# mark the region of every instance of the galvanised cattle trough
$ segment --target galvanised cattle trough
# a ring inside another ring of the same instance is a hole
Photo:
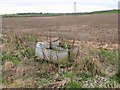
[[[60,47],[60,43],[61,43],[59,39],[55,38],[50,41],[52,42],[45,41],[41,42],[37,42],[35,51],[35,55],[42,59],[51,60],[56,60],[66,58],[68,57],[68,51],[67,47],[66,49],[62,47]],[[76,53],[77,52],[77,48],[74,48],[73,50],[72,48],[72,52]],[[50,49],[50,45],[51,43],[52,49]]]

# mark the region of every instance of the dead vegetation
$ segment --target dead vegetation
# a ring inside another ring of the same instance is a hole
[[[4,34],[3,35],[3,52],[3,56],[2,60],[3,70],[2,69],[3,75],[3,87],[11,88],[22,87],[29,87],[36,88],[34,87],[41,88],[73,88],[82,87],[83,81],[84,81],[97,75],[102,76],[107,78],[112,77],[114,77],[116,72],[115,70],[116,66],[116,63],[114,63],[116,59],[116,55],[114,52],[114,50],[110,50],[102,48],[96,48],[99,46],[95,46],[98,44],[90,43],[82,43],[76,40],[72,40],[62,39],[64,43],[60,45],[63,45],[63,47],[68,49],[68,59],[64,59],[56,61],[49,60],[43,59],[38,58],[40,57],[35,57],[34,53],[35,47],[35,45],[38,40],[42,40],[41,37],[33,35],[23,36],[25,35],[20,35],[13,33],[6,34],[8,33]],[[71,51],[73,46],[78,46],[76,54],[72,55]],[[106,68],[113,66],[112,71],[106,70]],[[117,79],[113,81],[117,83]],[[112,49],[116,49],[115,48],[111,46]],[[93,47],[95,48],[91,48],[91,46]],[[109,61],[106,60],[110,59],[109,60]],[[82,78],[81,79],[81,80],[78,79]]]

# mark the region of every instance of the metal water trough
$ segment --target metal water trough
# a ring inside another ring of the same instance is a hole
[[[68,50],[61,47],[58,47],[60,42],[59,41],[59,40],[55,42],[52,42],[52,47],[56,49],[57,50],[49,49],[48,50],[49,46],[49,42],[46,41],[42,42],[37,42],[35,51],[35,55],[43,59],[52,60],[56,60],[66,58],[68,55]]]

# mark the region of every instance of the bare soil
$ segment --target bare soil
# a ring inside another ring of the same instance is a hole
[[[76,39],[82,41],[87,41],[100,42],[113,43],[117,43],[118,41],[118,19],[117,15],[106,15],[102,14],[100,15],[81,15],[71,16],[73,15],[67,16],[63,16],[45,17],[21,17],[7,18],[3,18],[2,24],[4,31],[3,29],[3,33],[10,31],[12,32],[16,32],[18,33],[23,32],[35,34],[42,35],[51,35],[59,37],[63,37],[71,39]]]

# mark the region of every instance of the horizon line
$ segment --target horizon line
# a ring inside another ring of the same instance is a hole
[[[17,13],[19,12],[14,13],[10,13],[6,14],[8,13],[2,14],[0,14],[1,15],[16,14],[17,14],[27,13],[25,14],[29,13],[31,14],[34,13],[38,14],[36,13],[41,14],[39,13],[44,14],[48,14],[46,13],[51,14],[64,14],[69,13],[67,14],[72,13],[74,14],[74,12],[65,12],[67,13],[61,12],[62,13],[54,12],[55,13],[51,12],[50,13],[48,12],[34,12],[30,11],[32,12],[23,12]],[[86,12],[75,12],[78,13],[89,13],[102,11],[107,11],[116,10],[120,10],[120,8],[116,9],[113,9],[101,10],[92,11],[88,12],[90,11]]]

